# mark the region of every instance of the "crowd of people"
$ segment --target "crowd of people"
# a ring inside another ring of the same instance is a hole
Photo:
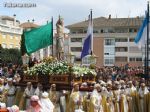
[[[150,112],[150,79],[145,77],[143,67],[131,67],[127,66],[119,67],[103,67],[95,69],[97,73],[96,80],[90,84],[87,82],[78,83],[74,82],[71,91],[65,90],[57,91],[57,84],[52,84],[49,89],[45,90],[42,84],[38,83],[34,88],[32,82],[27,82],[26,87],[22,87],[15,84],[20,82],[23,73],[23,69],[21,66],[11,65],[0,65],[0,108],[7,108],[11,112],[20,112],[20,110],[24,110],[26,112]],[[93,88],[92,91],[86,89],[88,91],[84,91],[89,85]]]

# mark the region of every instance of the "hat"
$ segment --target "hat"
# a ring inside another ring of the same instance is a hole
[[[33,95],[30,99],[30,101],[34,101],[37,102],[40,107],[41,107],[41,104],[38,96],[37,95]]]
[[[102,80],[100,84],[104,86],[106,86],[106,83],[103,81]]]
[[[115,84],[119,85],[119,82],[118,81],[114,81]]]
[[[7,81],[12,81],[13,79],[12,78],[8,78]]]
[[[0,103],[0,107],[2,108],[6,108],[6,104],[4,103]]]
[[[132,84],[132,81],[128,81],[128,84]]]
[[[113,82],[109,81],[108,80],[107,85],[112,85],[112,83]]]
[[[27,85],[31,85],[32,83],[31,82],[27,82]]]
[[[11,107],[6,108],[10,111],[8,112],[19,112],[19,107],[16,105],[14,105]]]
[[[87,86],[87,83],[85,82],[80,85],[82,86]]]
[[[33,95],[30,100],[33,101],[39,101],[39,97],[37,95]]]
[[[95,83],[94,88],[100,87],[100,84],[96,84]]]
[[[76,85],[80,85],[78,83],[74,83],[73,86],[74,88]]]
[[[42,95],[43,98],[48,98],[48,94],[49,95],[47,92],[43,92]]]
[[[120,83],[125,83],[124,80],[120,80]]]
[[[54,86],[56,87],[56,84],[52,84],[51,87],[55,87]]]

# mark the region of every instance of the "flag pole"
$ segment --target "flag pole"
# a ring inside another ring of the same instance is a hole
[[[91,55],[93,55],[93,24],[92,15],[93,13],[91,8],[90,15],[90,19],[91,23],[90,23],[92,28],[91,35]]]
[[[146,60],[147,62],[146,67],[147,65],[146,69],[147,68],[146,72],[148,74],[146,74],[148,78],[149,76],[149,2],[148,0],[147,9],[148,10],[147,17],[147,21],[148,19],[147,24],[147,60]]]
[[[52,23],[52,56],[54,56],[53,51],[53,15],[52,17],[52,21],[51,19]]]

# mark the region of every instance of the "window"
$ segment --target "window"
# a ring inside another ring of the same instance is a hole
[[[14,36],[10,35],[10,39],[13,39],[13,37]]]
[[[127,62],[127,57],[117,57],[114,59],[118,62]]]
[[[114,55],[115,53],[115,47],[114,47],[106,46],[108,47],[104,47],[104,54],[107,55]]]
[[[9,48],[13,48],[13,44],[10,44]]]
[[[17,44],[15,48],[19,49],[19,46]]]
[[[71,38],[71,42],[82,42],[82,38]]]
[[[73,34],[76,34],[76,32],[74,31],[70,32]]]
[[[130,61],[135,61],[135,58],[129,58]]]
[[[134,42],[134,38],[130,38],[129,40],[130,42]]]
[[[115,41],[118,42],[128,42],[128,39],[126,38],[116,38]]]
[[[83,29],[80,29],[76,31],[79,33],[84,33]]]
[[[87,30],[84,30],[84,33],[87,33]]]
[[[115,50],[117,52],[127,52],[128,50],[128,48],[126,47],[116,47]]]
[[[132,54],[132,52],[136,53],[137,52],[141,52],[141,51],[138,47],[134,46],[133,46],[129,48],[129,50]]]
[[[105,39],[105,45],[114,45],[115,44],[115,40],[113,39]]]
[[[93,33],[98,33],[98,31],[97,30],[93,30]]]
[[[123,29],[119,28],[120,29],[115,29],[115,32],[118,33],[127,33],[128,31],[128,29],[124,28]]]
[[[6,39],[6,35],[4,34],[2,34],[3,39]]]
[[[138,31],[137,30],[136,28],[135,28],[129,28],[129,32],[133,33]]]
[[[15,35],[15,39],[18,40],[20,38],[16,36]]]
[[[139,62],[137,61],[142,61],[142,58],[138,57],[137,58],[133,57],[132,57],[128,60],[136,62],[135,61]]]
[[[7,44],[6,43],[2,43],[2,47],[5,48],[7,48]]]
[[[105,55],[109,55],[109,53],[104,53]]]
[[[74,52],[81,52],[82,48],[83,47],[71,47],[71,51]]]
[[[114,30],[112,29],[108,29],[108,33],[114,33]]]
[[[142,61],[142,58],[136,58],[136,61]]]
[[[109,59],[105,59],[105,65],[115,64],[114,63],[114,59],[107,58]]]

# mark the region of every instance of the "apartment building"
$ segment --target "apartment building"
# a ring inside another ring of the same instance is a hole
[[[15,19],[15,17],[4,16],[0,16],[0,43],[3,48],[16,48],[20,49],[20,43],[22,31],[22,28],[19,27],[20,22],[19,21]]]
[[[143,55],[142,50],[138,48],[138,47],[134,42],[134,38],[135,38],[140,27],[142,23],[143,18],[136,17],[134,18],[111,18],[110,14],[108,18],[104,17],[94,18],[93,21],[93,51],[94,53],[97,57],[97,63],[95,63],[99,66],[113,66],[115,65],[120,66],[129,63],[130,66],[138,66],[143,65],[143,63],[142,59]],[[66,26],[70,31],[69,35],[68,33],[69,39],[69,50],[75,54],[77,60],[80,60],[80,57],[84,39],[86,36],[88,24],[88,21],[83,21],[77,23]]]

